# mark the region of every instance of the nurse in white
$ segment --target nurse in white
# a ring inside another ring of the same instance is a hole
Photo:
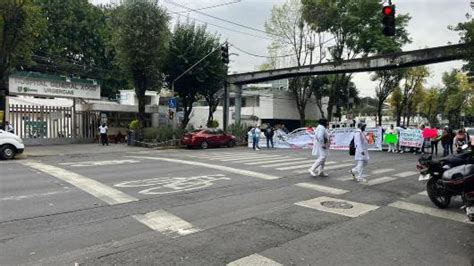
[[[367,165],[369,160],[368,145],[367,139],[364,133],[366,126],[365,122],[359,122],[358,128],[354,134],[354,143],[356,150],[355,156],[356,166],[352,169],[350,171],[354,179],[358,182],[365,182],[366,180],[362,177],[364,169]]]
[[[318,176],[327,177],[328,175],[324,173],[324,167],[328,152],[329,144],[329,139],[328,134],[326,129],[327,125],[327,119],[320,119],[319,124],[315,131],[315,138],[314,136],[312,155],[316,156],[317,158],[315,162],[308,171],[311,176]],[[316,173],[316,169],[319,171]]]

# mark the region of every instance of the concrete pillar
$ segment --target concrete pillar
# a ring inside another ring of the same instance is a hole
[[[235,123],[236,125],[241,123],[241,113],[242,95],[242,85],[240,84],[231,84],[232,88],[232,91],[235,91]]]

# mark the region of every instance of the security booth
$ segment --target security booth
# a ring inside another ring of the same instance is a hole
[[[100,100],[100,85],[94,80],[86,79],[70,78],[63,76],[57,76],[34,72],[16,72],[9,76],[9,94],[7,98],[6,118],[13,126],[16,134],[22,138],[27,145],[66,144],[91,142],[97,134],[96,126],[100,118],[97,111],[84,109],[77,110],[77,102],[81,103],[88,99]]]

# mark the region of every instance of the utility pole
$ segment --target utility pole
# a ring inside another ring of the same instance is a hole
[[[225,65],[226,76],[224,80],[223,110],[223,130],[225,131],[227,130],[228,122],[229,111],[228,94],[228,90],[227,77],[229,58],[228,45],[227,41],[225,44],[221,46],[221,58],[222,60]]]

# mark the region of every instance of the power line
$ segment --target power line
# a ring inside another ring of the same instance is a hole
[[[234,0],[234,1],[218,4],[210,6],[199,8],[195,9],[198,10],[204,10],[218,7],[225,6],[238,3],[242,1],[243,0]],[[176,13],[186,13],[190,11],[176,11],[178,12],[173,12]]]
[[[269,33],[265,31],[252,27],[238,23],[231,21],[202,12],[196,9],[193,9],[175,2],[171,0],[165,0],[166,2],[171,4],[196,13],[218,20],[241,27],[258,32],[264,33],[266,34],[273,35],[277,36],[277,35]]]

